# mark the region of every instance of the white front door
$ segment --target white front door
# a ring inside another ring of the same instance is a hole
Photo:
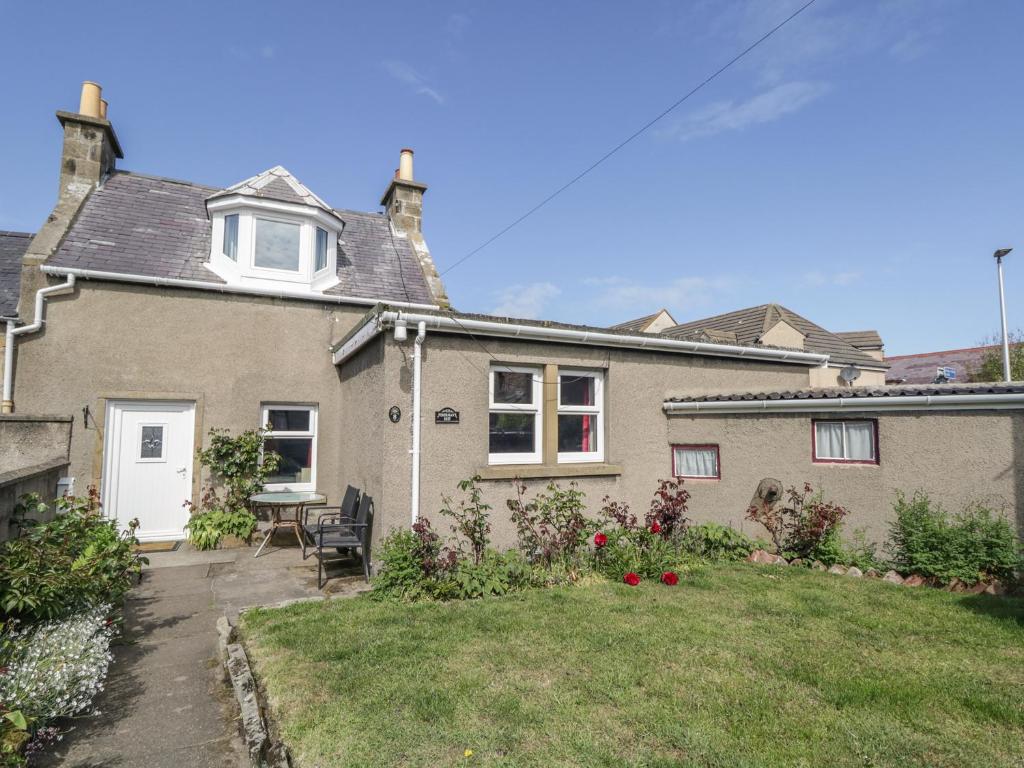
[[[191,498],[195,418],[195,403],[189,402],[142,401],[109,401],[107,406],[102,497],[105,513],[124,527],[135,517],[140,523],[137,535],[140,540],[180,539],[184,537],[183,529],[189,514],[183,503]]]

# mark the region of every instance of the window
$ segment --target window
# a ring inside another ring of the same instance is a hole
[[[233,261],[237,262],[238,252],[238,224],[239,218],[238,214],[232,214],[224,217],[224,227],[223,242],[222,246],[223,254]]]
[[[299,224],[264,218],[256,218],[254,261],[255,267],[290,271],[295,272],[299,271],[300,253],[300,236],[301,228]]]
[[[558,384],[558,415],[557,422],[558,462],[591,462],[603,460],[603,376],[595,371],[559,371]]]
[[[818,462],[878,463],[877,440],[877,422],[873,420],[854,421],[849,419],[841,421],[813,421],[812,441],[813,445],[813,459]]]
[[[262,415],[262,422],[269,429],[264,442],[264,451],[273,451],[280,456],[279,465],[275,473],[267,478],[266,485],[270,490],[316,490],[316,460],[317,408],[312,406],[264,405]]]
[[[542,462],[542,373],[541,369],[502,366],[493,368],[490,373],[489,460],[491,464],[538,463]]]
[[[714,444],[704,445],[679,445],[673,446],[673,476],[691,479],[721,479],[720,466],[719,446]]]
[[[141,424],[139,428],[139,441],[138,462],[164,462],[164,440],[165,424]]]
[[[315,262],[314,271],[319,272],[326,268],[328,264],[328,234],[324,229],[317,227],[315,231],[316,235],[315,246]]]

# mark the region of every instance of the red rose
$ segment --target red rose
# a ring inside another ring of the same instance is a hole
[[[677,574],[673,572],[669,571],[663,573],[660,578],[661,582],[666,585],[670,586],[674,586],[678,584],[679,578]]]
[[[650,528],[650,533],[655,534],[660,533],[662,529],[660,525],[656,519],[652,524]]]
[[[640,582],[640,578],[637,574],[633,572],[629,572],[623,577],[623,581],[627,584],[631,586],[637,586]]]
[[[604,547],[607,543],[608,540],[606,535],[601,532],[597,532],[594,537],[594,543],[595,547],[600,548]]]

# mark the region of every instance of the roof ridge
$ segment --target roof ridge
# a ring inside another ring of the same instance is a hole
[[[114,169],[109,175],[122,175],[153,180],[181,185],[218,191],[224,188],[211,185],[180,179],[122,169]]]
[[[34,233],[28,232],[12,231],[4,230],[0,230],[0,237],[20,237],[29,238],[34,237]]]

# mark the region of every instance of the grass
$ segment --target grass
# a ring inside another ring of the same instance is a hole
[[[602,582],[481,601],[405,605],[374,602],[364,597],[250,612],[243,616],[242,633],[284,738],[299,766],[724,766],[1022,766],[1024,734],[1024,601],[908,588],[797,569],[742,565],[703,568],[674,589],[647,582],[636,588]]]

